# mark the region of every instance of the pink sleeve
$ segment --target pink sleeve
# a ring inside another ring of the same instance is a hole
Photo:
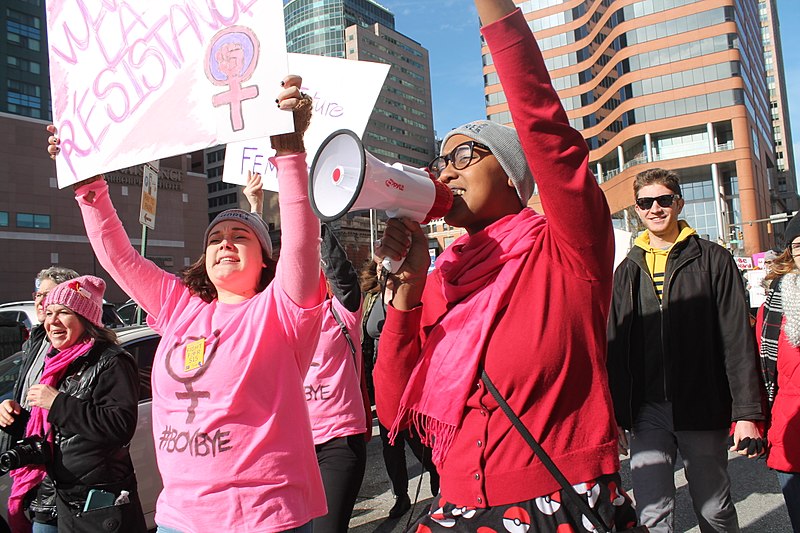
[[[613,234],[610,213],[605,197],[589,167],[589,149],[580,132],[571,127],[557,93],[553,88],[541,52],[520,9],[481,29],[490,49],[495,67],[508,101],[508,105],[528,163],[539,189],[540,198],[554,242],[560,251],[568,252],[570,260],[564,263],[580,267],[576,274],[589,279],[610,279],[612,275],[613,251]]]
[[[162,299],[162,291],[178,280],[175,276],[164,271],[150,261],[144,258],[133,248],[122,224],[112,204],[107,183],[102,179],[79,187],[76,191],[76,199],[80,207],[88,238],[100,264],[111,276],[115,282],[149,314],[156,317],[161,309]]]
[[[320,223],[311,209],[308,196],[308,170],[305,153],[274,157],[272,161],[277,168],[279,188],[279,200],[281,223],[281,250],[278,266],[282,288],[294,303],[302,308],[309,308],[321,304],[323,297],[319,282],[321,274],[320,265]]]

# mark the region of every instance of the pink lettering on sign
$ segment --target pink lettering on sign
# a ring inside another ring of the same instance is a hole
[[[387,188],[392,188],[400,191],[404,191],[405,186],[404,185],[397,182],[390,178],[385,181],[385,184]]]
[[[171,86],[193,50],[206,46],[210,35],[217,32],[208,48],[212,55],[207,58],[212,84],[228,86],[228,90],[215,96],[213,102],[215,106],[230,105],[231,123],[234,130],[243,128],[241,103],[258,95],[258,86],[243,87],[242,83],[249,79],[257,63],[259,44],[253,32],[240,26],[234,32],[231,27],[244,18],[253,18],[255,5],[261,0],[165,0],[156,13],[152,4],[121,0],[49,0],[47,4],[51,78],[54,95],[54,116],[61,140],[60,156],[78,179],[74,161],[101,150],[111,131],[138,126],[141,119],[137,114],[144,104],[157,101],[171,89],[174,94],[179,88]],[[69,76],[77,64],[85,73],[87,64],[92,65],[94,72],[88,80],[77,83]]]
[[[212,39],[206,55],[205,71],[208,78],[214,85],[227,85],[229,90],[212,97],[212,102],[215,107],[230,105],[230,113],[232,129],[238,131],[244,129],[244,120],[242,110],[242,101],[255,98],[259,95],[258,86],[243,87],[242,83],[250,78],[258,62],[259,48],[258,40],[251,29],[241,26],[234,26],[220,31]]]

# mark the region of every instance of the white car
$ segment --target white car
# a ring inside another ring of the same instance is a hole
[[[29,332],[33,326],[38,323],[35,307],[35,303],[32,301],[19,301],[0,304],[0,318],[2,318],[23,323]],[[117,328],[126,325],[118,314],[113,304],[104,301],[102,319],[105,326],[111,328]]]
[[[137,478],[139,494],[148,529],[155,528],[154,516],[157,498],[162,489],[162,483],[156,464],[154,443],[152,435],[151,404],[151,385],[150,376],[154,356],[160,337],[148,326],[132,326],[115,330],[119,342],[136,360],[139,370],[140,394],[137,429],[131,443],[130,451]],[[21,363],[21,357],[14,356],[0,362],[0,401],[11,398]],[[10,493],[11,481],[8,475],[3,475],[0,479],[0,507],[5,518],[7,512],[5,503],[8,499]]]

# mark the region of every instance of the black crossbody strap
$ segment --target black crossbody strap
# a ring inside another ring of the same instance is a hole
[[[351,337],[347,328],[344,323],[335,309],[333,300],[331,301],[331,305],[330,309],[342,332],[347,342],[355,361],[356,355],[357,354],[355,345]]]
[[[500,407],[534,452],[551,474],[562,487],[564,496],[570,500],[592,524],[596,530],[607,533],[611,531],[600,519],[595,512],[577,492],[545,451],[510,407],[489,378],[486,372],[482,370],[481,378],[487,388],[498,403]]]

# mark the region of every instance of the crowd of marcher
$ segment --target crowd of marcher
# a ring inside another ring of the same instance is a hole
[[[433,504],[412,528],[417,531],[673,531],[675,508],[674,465],[679,452],[685,465],[692,502],[702,531],[739,531],[726,465],[728,449],[752,458],[768,454],[767,466],[777,471],[793,527],[800,532],[800,272],[800,218],[788,224],[785,245],[770,267],[768,296],[752,329],[739,273],[730,252],[702,238],[679,217],[684,204],[677,174],[656,168],[638,174],[633,185],[634,208],[646,229],[614,273],[614,240],[608,204],[589,167],[589,150],[580,133],[570,126],[525,17],[511,0],[475,0],[485,39],[507,99],[516,129],[479,119],[448,132],[429,172],[453,192],[453,204],[444,222],[467,231],[439,256],[431,273],[427,238],[417,222],[391,218],[375,248],[376,258],[405,259],[395,273],[383,272],[379,263],[370,263],[359,276],[332,230],[315,218],[308,201],[308,175],[303,134],[311,119],[312,100],[300,91],[300,77],[285,77],[277,102],[294,116],[295,132],[271,137],[280,188],[281,250],[277,261],[262,210],[261,176],[251,174],[245,192],[252,210],[227,210],[205,229],[203,256],[177,276],[161,269],[132,248],[101,175],[77,183],[73,189],[96,258],[111,277],[148,314],[148,324],[162,336],[152,369],[152,425],[156,436],[169,428],[192,435],[217,435],[209,455],[156,447],[162,485],[155,515],[159,533],[218,531],[346,532],[364,476],[374,394],[385,464],[396,499],[389,517],[401,517],[410,507],[404,444],[408,443],[430,475]],[[128,445],[136,427],[138,390],[136,363],[100,321],[105,281],[53,266],[38,274],[35,300],[39,321],[23,348],[23,365],[12,399],[0,403],[1,445],[14,481],[7,514],[12,531],[145,531]],[[620,478],[620,453],[630,453],[635,506]],[[535,180],[546,217],[528,207]],[[51,126],[48,152],[54,159],[60,151],[57,130]]]

